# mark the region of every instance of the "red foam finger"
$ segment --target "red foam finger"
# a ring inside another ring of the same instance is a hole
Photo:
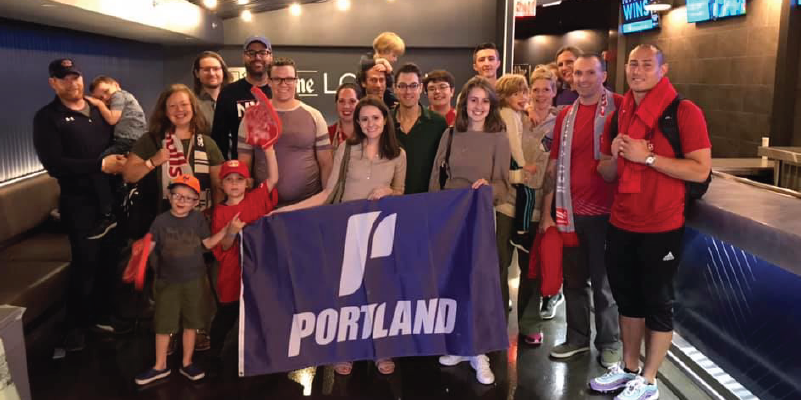
[[[265,148],[270,146],[275,143],[281,135],[282,129],[281,121],[271,102],[261,90],[254,86],[250,91],[259,102],[258,105],[250,107],[245,111],[246,119],[246,129],[247,135],[246,142],[251,145]]]

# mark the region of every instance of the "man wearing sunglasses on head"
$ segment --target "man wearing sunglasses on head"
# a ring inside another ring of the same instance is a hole
[[[242,118],[247,108],[257,103],[250,90],[253,86],[257,86],[266,94],[268,98],[272,98],[272,92],[268,84],[268,69],[273,60],[272,48],[269,40],[260,36],[251,36],[245,41],[243,49],[243,61],[246,71],[246,77],[224,87],[219,93],[215,110],[211,135],[217,144],[226,159],[237,159],[237,135]]]

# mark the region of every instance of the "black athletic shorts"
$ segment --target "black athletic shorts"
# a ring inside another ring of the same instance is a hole
[[[609,283],[620,315],[632,318],[644,318],[646,327],[653,331],[669,332],[673,330],[673,304],[675,299],[673,281],[681,257],[684,228],[660,233],[639,233],[627,231],[609,224],[606,241],[605,258]]]

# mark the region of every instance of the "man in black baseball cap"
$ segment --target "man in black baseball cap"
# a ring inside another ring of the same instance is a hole
[[[65,58],[57,59],[51,62],[49,66],[49,76],[52,78],[64,79],[66,76],[71,75],[82,76],[81,72],[77,70],[72,60]]]
[[[84,85],[81,73],[70,59],[57,59],[49,64],[49,83],[56,95],[52,102],[40,109],[35,115],[33,123],[33,142],[40,162],[50,175],[57,179],[60,187],[59,210],[70,241],[72,257],[69,273],[69,285],[67,291],[67,333],[63,347],[69,351],[81,350],[84,346],[84,331],[93,324],[115,332],[121,329],[110,326],[113,284],[118,281],[109,265],[115,265],[119,252],[118,243],[113,240],[90,240],[86,237],[95,224],[100,207],[92,181],[96,174],[121,174],[125,161],[124,155],[111,155],[101,159],[100,155],[111,143],[113,127],[106,123],[99,110],[84,99]]]

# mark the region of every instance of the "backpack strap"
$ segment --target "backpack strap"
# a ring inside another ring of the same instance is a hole
[[[619,128],[618,123],[618,109],[616,109],[612,114],[611,118],[610,127],[610,143],[615,139],[619,132],[618,133]]]
[[[684,98],[679,93],[677,95],[667,108],[664,111],[660,117],[658,122],[661,131],[670,144],[674,151],[675,158],[680,159],[684,159],[684,153],[682,149],[680,133],[678,123],[678,109],[681,102]]]

